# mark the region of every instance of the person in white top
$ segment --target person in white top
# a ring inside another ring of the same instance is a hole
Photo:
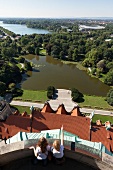
[[[34,164],[37,164],[39,160],[41,160],[44,167],[45,166],[47,165],[47,161],[48,151],[50,151],[50,146],[49,146],[47,141],[46,138],[42,137],[43,138],[40,138],[36,146],[36,150],[34,146],[32,146],[28,149],[33,149],[34,150],[34,154],[36,158],[34,161]]]
[[[63,125],[61,128],[61,144],[59,140],[55,140],[53,143],[53,148],[52,146],[51,151],[53,154],[53,160],[56,164],[60,164],[64,162],[64,152],[63,139]]]

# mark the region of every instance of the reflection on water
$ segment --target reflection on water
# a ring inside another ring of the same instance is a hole
[[[60,60],[56,59],[54,59],[54,58],[50,56],[46,56],[46,62],[52,64],[56,65],[59,64],[63,65],[63,64]]]
[[[42,90],[47,89],[48,86],[52,85],[56,87],[57,88],[63,88],[68,89],[74,87],[78,89],[80,91],[85,94],[95,95],[102,96],[106,96],[107,93],[110,88],[106,85],[101,82],[97,79],[96,78],[92,78],[83,70],[79,70],[76,66],[75,64],[64,64],[59,60],[52,58],[54,57],[48,56],[42,56],[28,55],[27,54],[26,59],[33,62],[33,64],[37,65],[37,68],[40,70],[36,72],[37,71],[28,72],[28,74],[32,77],[29,77],[26,81],[22,82],[22,88],[26,89],[37,90]]]

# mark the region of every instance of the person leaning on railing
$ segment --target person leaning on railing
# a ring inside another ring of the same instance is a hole
[[[48,161],[47,156],[48,158],[48,153],[50,150],[50,146],[47,141],[46,138],[42,137],[43,138],[40,138],[36,146],[36,148],[33,146],[29,147],[29,149],[33,149],[35,157],[37,158],[35,160],[34,158],[33,164],[36,164],[34,165],[38,164],[39,161],[41,161],[43,166],[46,166]]]
[[[61,128],[61,144],[59,140],[55,140],[53,143],[53,146],[51,147],[51,151],[53,154],[53,160],[55,164],[61,164],[65,161],[64,156],[64,152],[63,139],[63,125]]]

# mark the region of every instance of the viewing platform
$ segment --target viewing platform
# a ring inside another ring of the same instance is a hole
[[[16,161],[14,161],[2,167],[2,170],[65,170],[67,169],[76,170],[74,169],[79,170],[94,170],[94,168],[91,168],[93,167],[86,165],[88,164],[84,164],[80,162],[76,161],[72,159],[66,158],[66,160],[64,164],[62,165],[56,165],[51,162],[50,161],[46,167],[43,167],[40,163],[37,165],[33,165],[32,162],[32,157],[27,157],[29,158],[21,159],[20,159]]]

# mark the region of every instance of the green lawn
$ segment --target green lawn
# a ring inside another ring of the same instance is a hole
[[[46,50],[42,48],[42,50],[41,48],[39,54],[42,55],[46,55]]]
[[[97,119],[98,121],[99,119],[103,122],[101,123],[105,123],[107,121],[111,121],[109,122],[113,123],[113,116],[109,116],[105,115],[107,116],[99,115],[95,114],[92,120],[93,123],[95,123]]]
[[[27,90],[23,90],[23,95],[18,97],[14,98],[14,100],[18,100],[27,101],[37,102],[46,103],[44,102],[48,99],[47,96],[47,91],[37,91]]]
[[[84,95],[84,102],[80,103],[79,104],[80,107],[86,107],[98,109],[112,110],[113,108],[113,107],[108,104],[106,100],[105,102],[105,97],[91,96]]]
[[[17,65],[21,70],[22,65],[19,63]]]
[[[29,115],[31,112],[30,107],[24,106],[11,106],[14,108],[18,110],[19,110],[20,113],[22,113],[26,111]]]

